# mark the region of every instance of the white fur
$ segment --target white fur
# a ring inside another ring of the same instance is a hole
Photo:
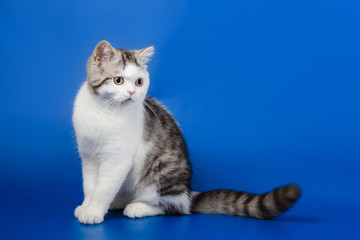
[[[133,192],[136,184],[139,173],[149,147],[143,140],[143,135],[144,117],[142,109],[135,102],[127,103],[127,105],[118,105],[115,110],[106,108],[107,100],[101,97],[107,94],[112,94],[112,99],[117,99],[122,100],[125,91],[135,91],[134,97],[138,99],[145,98],[147,87],[135,89],[133,82],[138,78],[138,73],[137,66],[129,65],[122,74],[124,74],[125,82],[121,88],[110,81],[99,89],[100,97],[90,92],[86,83],[83,84],[76,98],[74,107],[73,122],[76,134],[79,152],[82,159],[84,199],[83,203],[75,211],[75,215],[81,223],[89,224],[93,224],[102,222],[104,217],[120,188],[124,193]],[[126,179],[126,185],[123,185]],[[129,97],[128,93],[125,98]]]
[[[134,202],[127,205],[124,211],[124,215],[130,218],[140,218],[150,216],[163,215],[164,213],[165,212],[157,207],[155,207],[144,202]]]

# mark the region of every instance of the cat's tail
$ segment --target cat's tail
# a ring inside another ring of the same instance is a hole
[[[287,211],[299,198],[301,194],[300,188],[294,184],[290,184],[288,185],[279,187],[267,193],[258,195],[239,191],[225,190],[216,190],[199,193],[194,192],[194,196],[192,202],[191,212],[196,213],[218,214],[233,215],[262,219],[271,219],[283,212]]]

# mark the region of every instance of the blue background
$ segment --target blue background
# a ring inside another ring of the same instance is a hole
[[[190,1],[186,0],[172,1],[161,0],[149,1],[18,1],[0,0],[1,37],[0,42],[0,108],[0,239],[100,239],[104,238],[139,239],[197,238],[286,239],[353,239],[359,236],[360,195],[359,191],[360,149],[360,81],[360,1],[305,0],[301,1],[260,1]],[[228,188],[260,193],[289,182],[300,183],[304,195],[293,209],[273,221],[266,221],[229,216],[195,215],[180,217],[156,217],[141,219],[126,219],[119,213],[110,213],[103,224],[95,226],[80,225],[73,216],[73,209],[82,202],[81,164],[76,149],[74,134],[71,124],[72,106],[77,91],[86,77],[85,64],[95,45],[102,39],[109,40],[115,47],[138,49],[154,44],[156,52],[149,67],[152,82],[149,94],[157,98],[168,107],[182,127],[188,145],[194,173],[192,185],[195,190],[202,191],[218,188]]]

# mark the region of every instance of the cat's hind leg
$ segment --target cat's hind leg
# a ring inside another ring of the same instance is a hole
[[[165,213],[163,210],[155,206],[153,206],[145,202],[141,202],[139,201],[140,202],[135,202],[128,204],[124,210],[124,214],[126,217],[133,218],[141,218],[151,216],[164,215]]]

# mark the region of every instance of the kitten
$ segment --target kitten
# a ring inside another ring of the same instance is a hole
[[[82,224],[97,224],[102,222],[108,210],[117,209],[124,210],[124,215],[130,218],[139,218],[158,215],[181,215],[193,213],[225,214],[264,219],[270,219],[287,210],[296,202],[300,195],[299,187],[293,184],[277,188],[270,192],[260,195],[228,190],[216,190],[200,193],[193,191],[190,186],[191,170],[186,145],[178,125],[166,108],[154,99],[146,96],[150,81],[146,63],[154,52],[153,46],[133,51],[113,48],[107,41],[101,41],[96,47],[88,61],[87,70],[87,79],[78,93],[75,102],[73,116],[73,122],[76,134],[78,148],[82,161],[84,200],[82,204],[75,209],[75,215]]]

